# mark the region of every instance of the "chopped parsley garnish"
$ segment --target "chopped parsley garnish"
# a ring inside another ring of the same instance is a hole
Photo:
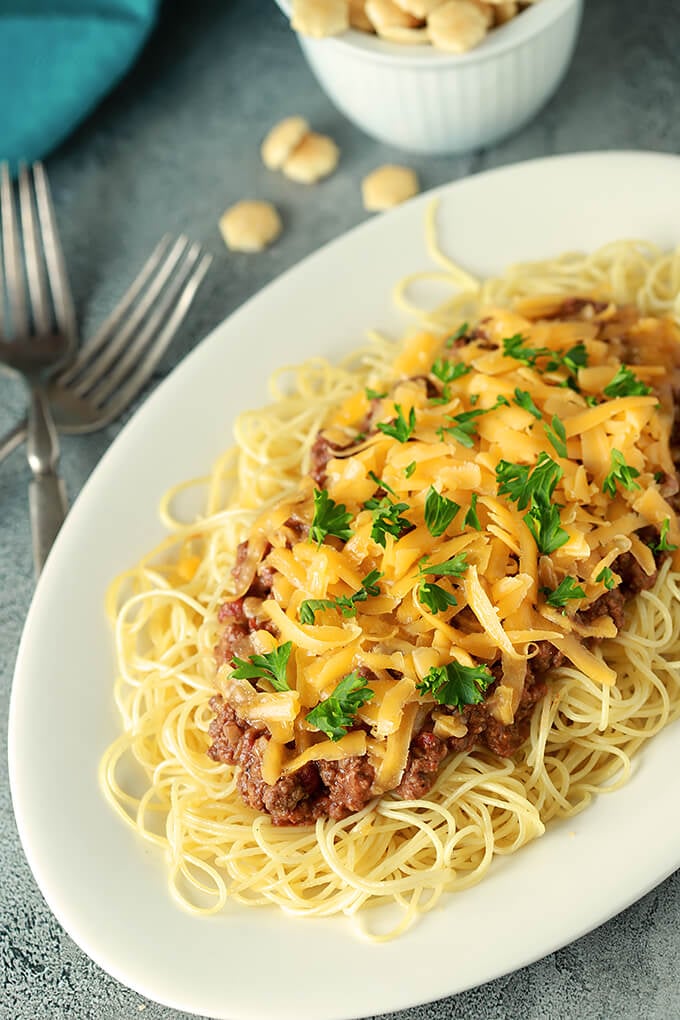
[[[310,533],[310,540],[320,545],[326,536],[331,535],[346,541],[353,535],[349,527],[352,517],[351,513],[347,511],[344,504],[335,502],[328,494],[326,489],[316,489],[314,493],[314,513]]]
[[[364,441],[368,435],[364,432],[358,432],[354,437],[354,443],[357,444]]]
[[[292,649],[292,642],[288,641],[268,653],[251,655],[248,662],[235,656],[233,660],[237,667],[233,672],[233,677],[237,679],[265,679],[269,681],[277,692],[290,690],[286,677],[287,665]]]
[[[374,497],[364,503],[364,507],[372,512],[373,518],[371,537],[375,542],[385,548],[386,544],[386,534],[392,534],[397,540],[405,530],[411,529],[412,525],[410,521],[399,515],[410,509],[408,504],[402,502],[392,503],[388,495],[379,500]]]
[[[478,402],[480,395],[479,393],[474,393],[469,395],[469,400],[470,404],[474,407]]]
[[[563,424],[560,420],[557,415],[553,415],[551,425],[544,424],[544,430],[549,441],[556,451],[559,457],[567,458],[566,432]]]
[[[678,548],[676,544],[670,543],[668,540],[668,536],[670,525],[670,518],[666,518],[661,524],[659,540],[657,544],[653,546],[653,549],[658,552],[674,551]]]
[[[523,519],[530,531],[540,552],[547,555],[564,545],[568,540],[568,533],[561,527],[560,514],[560,506],[551,502],[554,490],[563,473],[561,467],[546,454],[541,453],[533,470],[527,466],[504,461],[500,461],[496,469],[499,495],[506,495],[515,502],[520,510],[529,508]]]
[[[418,591],[418,597],[420,601],[431,613],[436,614],[458,604],[454,595],[447,591],[439,585],[432,582],[422,581],[419,586]]]
[[[369,471],[369,477],[377,484],[379,488],[384,490],[392,494],[392,495],[396,495],[393,489],[382,479],[376,475],[373,471]]]
[[[566,352],[556,351],[546,347],[533,347],[527,346],[525,338],[520,333],[503,340],[503,352],[505,356],[511,357],[532,368],[536,368],[536,364],[539,359],[548,358],[544,371],[554,371],[560,368],[565,368],[569,373],[574,374],[582,367],[586,367],[588,363],[587,349],[583,343],[579,342]]]
[[[589,407],[593,407],[598,405],[598,401],[596,396],[592,395],[586,395],[585,398],[586,403]]]
[[[435,404],[449,403],[451,399],[450,384],[454,381],[469,373],[472,369],[459,360],[453,360],[445,358],[439,358],[432,365],[430,371],[436,377],[443,383],[443,390],[440,396],[430,398],[430,403]]]
[[[450,434],[458,443],[467,448],[472,448],[477,434],[477,427],[476,418],[486,413],[488,413],[482,409],[463,412],[455,416],[447,416],[447,419],[455,423],[450,426],[442,426],[437,430],[437,434],[443,442],[444,433]]]
[[[412,461],[404,470],[404,476],[408,479],[412,476],[416,469],[416,461]]]
[[[453,334],[452,334],[446,339],[445,344],[446,348],[449,349],[453,346],[455,342],[467,334],[469,327],[468,322],[463,322]]]
[[[654,474],[654,481],[658,484],[662,484],[666,478],[665,472],[661,471],[655,471]]]
[[[559,384],[559,388],[568,388],[577,393],[581,393],[581,390],[577,382],[575,377],[572,375],[570,375]]]
[[[528,466],[502,460],[497,464],[496,473],[499,495],[507,495],[513,501],[517,503],[518,509],[523,510],[532,503],[549,506],[553,492],[563,473],[562,468],[545,453],[541,453],[533,470]]]
[[[575,375],[579,368],[587,367],[588,361],[587,350],[583,342],[578,342],[575,346],[571,348],[563,355],[559,355],[562,365]]]
[[[603,583],[606,590],[612,590],[616,584],[613,573],[609,567],[604,567],[599,573],[596,578],[596,582]]]
[[[444,611],[448,608],[457,604],[455,596],[436,583],[422,580],[418,589],[418,599],[434,614]],[[463,552],[442,563],[436,564],[421,563],[420,570],[422,575],[461,577],[467,568],[467,554]]]
[[[632,371],[626,365],[621,365],[608,385],[602,391],[607,397],[614,398],[636,395],[647,395],[651,392],[651,388],[638,379]]]
[[[503,354],[531,367],[534,367],[536,362],[539,357],[543,357],[552,353],[548,348],[533,348],[526,345],[526,338],[521,334],[514,334],[513,336],[503,339]]]
[[[611,470],[605,478],[602,485],[602,491],[614,497],[616,493],[617,482],[623,488],[630,491],[641,488],[639,484],[633,480],[639,476],[639,471],[626,463],[623,455],[618,449],[612,449],[611,458]]]
[[[431,373],[443,383],[446,384],[454,381],[469,373],[472,369],[462,361],[445,358],[438,358],[431,366]]]
[[[306,720],[323,732],[333,741],[340,740],[352,725],[359,709],[374,697],[375,692],[368,686],[366,678],[353,671],[342,679],[328,698],[314,707],[306,716]]]
[[[386,423],[377,423],[377,429],[402,443],[407,442],[415,430],[416,421],[415,408],[412,407],[409,413],[408,421],[405,419],[401,405],[395,404],[396,417],[392,422]]]
[[[378,392],[374,390],[369,387],[366,387],[365,392],[366,397],[369,401],[384,399],[387,395],[387,391],[383,392]]]
[[[426,526],[433,537],[438,537],[442,535],[451,523],[460,509],[460,505],[454,501],[440,495],[435,488],[431,485],[426,498],[424,514]]]
[[[520,407],[534,416],[537,420],[541,420],[542,414],[535,404],[529,392],[520,388],[515,388],[514,395],[515,403]]]
[[[311,625],[315,623],[315,613],[329,609],[340,611],[344,617],[351,617],[356,615],[356,604],[367,600],[368,596],[376,596],[380,594],[378,582],[383,575],[377,570],[373,570],[363,580],[359,589],[350,596],[338,596],[332,599],[306,599],[299,606],[299,618],[301,623]]]
[[[453,556],[450,560],[437,564],[428,564],[426,560],[420,564],[420,572],[425,575],[461,577],[468,567],[466,551]]]
[[[495,678],[488,667],[482,666],[469,667],[453,661],[443,666],[432,667],[417,687],[421,694],[432,694],[436,702],[460,709],[466,705],[481,703],[484,699],[484,693]]]
[[[557,588],[553,589],[546,587],[541,588],[541,592],[545,594],[547,604],[556,608],[564,608],[568,600],[585,598],[586,594],[582,586],[578,584],[575,578],[567,576],[560,583]]]
[[[549,555],[569,540],[568,534],[561,526],[559,506],[552,504],[548,506],[535,505],[531,507],[527,514],[523,518],[533,537],[540,552],[545,555]]]
[[[471,504],[464,517],[464,526],[469,526],[478,531],[482,530],[476,508],[478,497],[478,493],[472,493],[471,498]]]

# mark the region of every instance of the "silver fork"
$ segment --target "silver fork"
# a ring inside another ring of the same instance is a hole
[[[40,571],[65,515],[67,494],[58,472],[59,444],[46,390],[48,376],[67,360],[76,342],[75,315],[46,175],[41,163],[33,164],[30,171],[24,166],[20,168],[18,185],[20,221],[17,217],[14,194],[7,163],[0,166],[0,214],[2,218],[2,259],[0,263],[0,361],[23,377],[29,389],[29,409],[27,431],[27,457],[32,476],[29,486],[29,502],[36,573]],[[3,290],[6,295],[6,307],[2,307]]]
[[[105,427],[123,413],[147,382],[185,317],[212,260],[211,255],[203,254],[200,247],[182,236],[172,243],[168,237],[163,238],[121,300],[93,337],[80,350],[68,367],[47,382],[46,392],[57,428],[64,433],[89,433]],[[23,421],[0,440],[0,462],[22,442],[27,433],[27,422]]]

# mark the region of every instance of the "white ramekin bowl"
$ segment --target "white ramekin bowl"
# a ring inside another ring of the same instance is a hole
[[[316,39],[298,35],[299,42],[313,72],[332,101],[356,125],[379,140],[405,150],[432,154],[465,152],[494,143],[531,119],[556,90],[566,71],[573,54],[584,0],[541,0],[502,27],[492,30],[480,46],[464,55],[450,55],[429,47],[392,44],[365,33],[351,30],[339,37]],[[291,0],[275,0],[286,15],[290,16]]]

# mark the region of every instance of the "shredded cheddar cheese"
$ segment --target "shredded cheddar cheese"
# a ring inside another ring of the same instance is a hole
[[[653,387],[664,375],[664,364],[646,361],[646,345],[657,357],[680,339],[680,330],[669,321],[622,315],[620,337],[613,343],[617,311],[611,304],[585,318],[559,316],[562,299],[524,299],[514,310],[490,309],[481,316],[479,330],[453,349],[431,332],[412,337],[396,360],[392,377],[377,380],[374,390],[354,393],[330,414],[321,437],[329,454],[317,468],[318,485],[305,477],[295,495],[267,509],[254,524],[232,598],[244,596],[258,570],[272,574],[270,597],[254,600],[249,612],[274,634],[272,648],[289,641],[293,649],[284,690],[271,691],[265,677],[256,688],[221,671],[221,692],[243,720],[267,732],[261,773],[269,785],[310,763],[366,755],[375,772],[374,794],[398,788],[407,766],[412,740],[425,724],[452,747],[468,738],[466,706],[488,698],[488,710],[501,726],[512,726],[528,686],[539,641],[547,643],[597,684],[612,686],[617,677],[598,652],[597,640],[618,632],[606,605],[597,614],[597,600],[622,582],[616,568],[619,556],[630,556],[647,576],[658,566],[647,529],[666,528],[669,542],[680,544],[680,526],[663,484],[671,472],[670,417]],[[447,694],[461,677],[485,678],[472,694]],[[314,723],[322,706],[339,713],[334,732]],[[329,700],[349,679],[355,701],[334,707]],[[635,354],[632,370],[621,360],[624,349]]]

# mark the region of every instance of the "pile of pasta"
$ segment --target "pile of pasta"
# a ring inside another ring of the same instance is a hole
[[[208,476],[181,483],[164,498],[160,511],[167,538],[114,581],[107,597],[118,659],[114,693],[122,730],[101,759],[102,793],[135,833],[164,852],[171,896],[198,915],[220,912],[228,902],[275,905],[302,917],[345,915],[371,940],[395,937],[447,892],[464,890],[482,879],[496,856],[513,853],[540,835],[549,821],[582,811],[596,793],[615,790],[630,777],[636,751],[680,713],[680,574],[675,546],[680,544],[673,504],[674,469],[668,451],[680,308],[680,252],[664,252],[644,242],[619,242],[592,252],[510,267],[502,276],[478,282],[437,249],[432,209],[427,238],[437,268],[401,281],[396,299],[423,327],[402,344],[377,336],[337,365],[316,357],[272,376],[270,406],[245,413],[235,423],[236,445],[219,459]],[[319,818],[314,826],[279,827],[244,803],[237,788],[238,767],[209,759],[215,682],[228,694],[234,671],[228,664],[216,676],[215,651],[223,630],[219,608],[239,595],[231,571],[246,539],[255,570],[265,557],[273,573],[273,594],[257,607],[276,634],[260,627],[252,636],[264,656],[290,641],[286,694],[252,682],[244,700],[258,698],[272,736],[269,779],[295,766],[295,759],[324,743],[339,746],[305,719],[325,703],[359,647],[377,692],[361,706],[357,730],[386,787],[399,772],[412,714],[435,713],[434,725],[451,728],[461,721],[421,689],[433,663],[503,664],[493,708],[500,719],[510,719],[539,634],[566,656],[531,715],[529,737],[510,760],[479,746],[450,754],[426,797],[407,802],[387,792],[344,820]],[[501,467],[503,462],[534,472],[541,456],[555,462],[547,489],[567,540],[542,554],[520,504],[524,477]],[[582,612],[619,585],[615,560],[624,553],[643,571],[659,566],[655,585],[627,602],[625,625],[615,637],[611,619]],[[322,489],[349,514],[349,537],[311,541],[291,518],[314,522],[314,492]],[[373,501],[405,505],[403,534],[375,542]],[[412,296],[422,274],[452,285],[452,298],[437,309],[419,308]],[[570,295],[593,295],[602,301],[571,324],[547,318]],[[307,475],[318,431],[337,446],[317,486]],[[446,517],[455,501],[461,506],[442,534],[433,536],[424,518],[431,493]],[[302,602],[343,597],[356,608],[356,616],[312,605],[300,620]],[[400,427],[398,405],[409,437],[403,444],[376,426]],[[400,916],[384,924],[368,906],[397,906]],[[463,559],[466,569],[442,575],[426,568]],[[180,515],[179,506],[194,493],[200,494],[200,512]],[[661,556],[639,538],[642,527],[652,528]],[[549,356],[528,353],[543,348],[561,352],[554,370]],[[284,746],[292,723],[294,746]],[[280,705],[278,719],[265,705]]]
[[[659,359],[678,345],[678,328],[669,320],[640,318],[609,303],[586,318],[559,319],[562,298],[527,298],[514,309],[486,310],[479,336],[459,346],[466,324],[450,342],[427,332],[412,337],[394,363],[394,376],[357,391],[331,416],[323,435],[337,452],[328,463],[323,491],[311,479],[256,520],[248,538],[253,562],[235,596],[245,595],[260,553],[274,576],[270,597],[250,609],[273,627],[254,630],[254,653],[267,654],[286,641],[292,645],[285,690],[273,691],[266,678],[258,688],[223,665],[217,682],[240,716],[270,730],[261,773],[268,784],[310,762],[366,754],[376,773],[374,792],[385,792],[399,785],[423,708],[434,709],[434,734],[442,738],[466,736],[461,700],[442,704],[436,687],[425,682],[452,661],[468,669],[501,660],[503,673],[488,706],[500,723],[512,724],[537,642],[548,641],[571,663],[598,684],[615,685],[616,673],[587,639],[614,638],[618,629],[607,611],[588,623],[576,615],[622,582],[612,565],[628,552],[648,577],[657,574],[654,553],[637,533],[649,525],[664,533],[664,548],[674,550],[680,541],[677,514],[662,492],[675,475],[669,444],[673,402],[663,407],[654,388],[667,373]],[[358,666],[372,671],[367,696],[344,736],[329,738],[315,724],[313,711]],[[343,539],[332,533],[315,541],[316,504],[322,492],[327,506],[343,514]],[[620,361],[616,340],[623,332],[637,354],[634,372]],[[533,478],[545,511],[516,495],[518,485],[529,494]],[[305,537],[295,540],[287,523],[291,517],[305,525]],[[363,578],[378,578],[367,598],[362,591]],[[306,623],[303,606],[323,603]],[[370,418],[371,435],[359,432]],[[381,531],[381,516],[394,526]]]

